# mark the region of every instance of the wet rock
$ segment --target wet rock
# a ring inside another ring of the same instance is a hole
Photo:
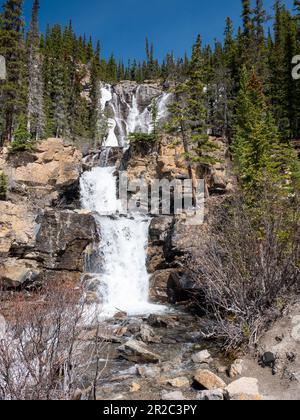
[[[207,350],[203,350],[203,351],[197,353],[192,356],[192,361],[197,364],[206,363],[211,360],[211,355]]]
[[[71,271],[83,271],[84,263],[84,252],[90,243],[98,239],[97,227],[94,219],[91,213],[83,214],[77,212],[67,211],[57,212],[52,209],[38,216],[37,222],[40,226],[36,239],[34,249],[42,263],[44,268]]]
[[[224,394],[224,390],[222,389],[217,389],[213,390],[210,390],[202,391],[198,393],[198,397],[197,399],[201,401],[222,401],[225,399]]]
[[[169,401],[182,401],[186,400],[186,399],[182,393],[183,392],[178,391],[174,392],[166,392],[166,391],[162,393],[162,400]]]
[[[226,384],[223,380],[213,373],[208,370],[202,370],[202,369],[197,371],[194,377],[195,382],[202,387],[208,390],[222,389],[226,388]]]
[[[147,378],[158,378],[160,375],[161,371],[160,367],[152,366],[138,366],[137,369],[137,374],[142,377]]]
[[[90,305],[97,305],[101,304],[101,299],[100,295],[96,292],[87,292],[85,295],[85,304]]]
[[[231,383],[231,384],[227,386],[226,390],[228,393],[230,399],[257,399],[255,398],[260,399],[260,395],[258,385],[258,380],[255,378],[245,378],[245,377]]]
[[[231,366],[229,369],[229,376],[230,378],[234,378],[238,376],[242,375],[243,369],[243,360],[239,359],[237,359]]]
[[[174,218],[169,216],[160,216],[152,219],[149,229],[149,237],[151,242],[152,240],[152,244],[159,245],[159,244],[164,245],[167,239],[174,224]]]
[[[168,384],[175,388],[188,388],[190,386],[190,382],[188,378],[184,377],[179,377],[177,378],[168,380]]]
[[[168,292],[167,292],[169,280],[171,273],[174,272],[174,268],[169,270],[161,270],[156,272],[151,276],[150,281],[150,297],[152,301],[161,303],[165,304],[168,303]]]
[[[161,316],[152,314],[148,317],[147,321],[149,325],[155,328],[168,328],[168,326],[174,322],[173,318],[172,318],[165,316]]]
[[[142,324],[140,328],[140,331],[137,337],[137,338],[141,340],[145,343],[149,344],[150,343],[160,343],[160,337],[156,336],[155,332],[150,326],[146,324]]]
[[[137,363],[159,363],[160,359],[160,356],[156,354],[151,352],[146,346],[135,340],[130,340],[122,346],[118,348],[121,357],[122,357],[129,361]]]

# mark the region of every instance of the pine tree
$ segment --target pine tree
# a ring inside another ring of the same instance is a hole
[[[245,40],[246,44],[248,42],[251,36],[252,30],[252,21],[251,14],[252,16],[251,1],[249,0],[242,0],[242,7],[243,29],[243,33]]]
[[[207,111],[205,105],[206,88],[203,82],[204,78],[204,74],[202,54],[202,43],[200,35],[199,35],[193,49],[189,75],[189,79],[187,83],[187,90],[188,94],[187,105],[187,110],[191,132],[191,142],[193,153],[192,160],[200,164],[205,169],[211,164],[215,163],[215,159],[210,154],[217,149],[207,134],[208,129],[207,122]]]
[[[13,133],[13,141],[11,142],[10,149],[10,153],[14,153],[21,152],[32,149],[32,144],[30,136],[30,134],[27,129],[27,120],[26,118],[23,114],[19,116],[17,124],[15,129]]]
[[[28,132],[32,134],[36,140],[38,140],[43,137],[45,126],[44,103],[44,91],[42,75],[42,57],[40,51],[40,42],[38,26],[38,22],[39,0],[35,0],[33,5],[31,22],[29,36],[29,61],[28,65],[29,83],[28,94],[27,117],[27,126]]]
[[[22,32],[24,24],[22,17],[22,12],[23,0],[8,0],[4,3],[3,12],[0,16],[0,54],[6,58],[7,70],[7,78],[5,82],[0,85],[0,96],[3,104],[1,108],[2,128],[0,144],[4,141],[11,141],[14,125],[18,116],[22,112],[24,112],[26,105],[26,91],[25,68],[25,46],[23,41]]]
[[[263,85],[254,72],[250,76],[244,65],[241,75],[240,91],[237,101],[236,121],[233,148],[233,152],[234,160],[241,184],[249,198],[253,200],[257,195],[263,191],[266,182],[277,186],[278,191],[280,191],[279,183],[283,186],[286,182],[286,177],[291,175],[291,167],[295,162],[295,155],[289,145],[280,143],[279,133],[263,92]]]

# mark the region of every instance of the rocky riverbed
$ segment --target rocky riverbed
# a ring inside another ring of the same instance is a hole
[[[218,400],[299,399],[300,393],[300,340],[298,335],[300,309],[298,304],[293,305],[270,329],[267,334],[260,339],[258,348],[251,354],[240,353],[224,357],[217,343],[204,340],[203,333],[209,320],[204,319],[188,302],[191,292],[197,292],[196,286],[185,270],[185,264],[200,251],[200,244],[209,238],[209,233],[213,220],[214,209],[232,190],[234,183],[230,175],[228,163],[212,168],[208,183],[212,194],[207,205],[204,224],[200,226],[187,226],[182,218],[167,216],[154,218],[150,224],[147,257],[147,268],[150,275],[150,295],[152,302],[168,306],[165,314],[140,317],[129,317],[122,312],[101,324],[98,347],[101,355],[100,378],[96,385],[96,399],[114,400]],[[5,148],[0,155],[0,168],[8,177],[8,189],[7,200],[0,202],[0,287],[9,293],[22,292],[30,294],[39,285],[54,280],[63,283],[67,280],[75,290],[79,284],[86,267],[86,262],[91,260],[95,252],[95,246],[101,239],[94,218],[90,212],[80,210],[79,195],[79,179],[83,171],[91,168],[99,163],[103,157],[100,153],[83,156],[76,148],[58,139],[49,139],[39,144],[33,152],[11,156]],[[159,150],[144,155],[142,150],[130,150],[123,156],[118,147],[106,159],[120,170],[127,170],[130,180],[143,175],[148,180],[165,177],[171,180],[186,176],[183,164],[179,158],[182,151],[170,145],[170,139],[165,138]],[[80,384],[76,397],[83,400],[91,396],[88,386],[94,373],[93,362]],[[95,340],[95,326],[88,326],[81,331],[80,338],[83,349]],[[226,156],[226,146],[221,139],[216,139],[222,147]],[[262,363],[265,353],[269,357]]]

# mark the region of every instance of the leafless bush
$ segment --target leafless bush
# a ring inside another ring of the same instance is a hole
[[[233,350],[246,343],[252,345],[256,344],[260,333],[269,321],[273,319],[283,307],[284,297],[299,285],[299,268],[300,244],[299,213],[298,208],[294,208],[287,202],[277,203],[267,200],[267,205],[251,211],[245,207],[241,200],[237,200],[226,208],[222,210],[216,222],[217,229],[212,236],[202,255],[195,263],[193,275],[202,291],[202,300],[201,304],[212,321],[212,327],[208,333],[209,337],[222,339],[225,350]]]
[[[93,395],[93,388],[97,382],[101,373],[99,365],[100,354],[103,350],[103,346],[99,339],[98,331],[88,346],[80,339],[83,329],[82,325],[84,312],[84,304],[80,297],[81,293],[64,285],[48,284],[40,294],[40,298],[29,302],[22,296],[17,299],[14,297],[12,302],[13,316],[9,319],[6,333],[0,340],[0,399],[5,400],[68,400],[73,399],[78,388],[90,386]],[[90,383],[86,383],[87,372],[90,368],[93,363],[93,375],[88,374]]]

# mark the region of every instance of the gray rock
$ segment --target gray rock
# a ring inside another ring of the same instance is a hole
[[[177,388],[188,388],[190,386],[190,382],[188,378],[184,377],[179,377],[177,378],[176,378],[168,380],[168,382],[172,387]]]
[[[150,326],[146,324],[142,324],[140,328],[140,333],[139,331],[138,338],[140,339],[145,343],[159,343],[160,341],[160,337],[156,336],[155,332],[154,331]]]
[[[231,366],[229,369],[229,376],[230,378],[234,378],[241,375],[243,371],[243,362],[241,359],[237,359]]]
[[[217,390],[213,390],[201,391],[198,395],[198,400],[203,401],[222,401],[225,399],[224,396],[224,390],[220,389],[215,389]]]
[[[162,393],[162,400],[169,401],[182,401],[186,400],[186,399],[182,393],[183,392],[178,391],[172,392],[166,392],[166,391]]]
[[[192,361],[197,364],[206,363],[211,359],[211,355],[207,350],[203,350],[203,351],[197,353],[192,356]]]
[[[259,396],[258,380],[255,378],[248,378],[244,377],[231,383],[226,389],[228,393],[230,399],[240,399],[250,397],[255,397]]]
[[[122,346],[118,348],[120,355],[127,360],[137,363],[160,363],[160,356],[156,354],[151,352],[145,345],[135,340],[130,340]]]
[[[159,367],[155,366],[138,366],[137,369],[137,374],[142,377],[147,378],[157,378],[159,377],[161,373],[161,369]]]

